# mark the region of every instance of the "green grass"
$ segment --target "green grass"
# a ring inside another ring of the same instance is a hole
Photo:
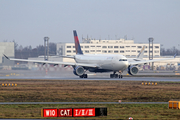
[[[180,99],[180,93],[179,95],[180,87],[179,88],[180,82],[160,82],[156,85],[141,85],[141,81],[111,81],[103,80],[99,81],[87,80],[41,80],[0,80],[1,83],[16,83],[19,85],[16,87],[0,87],[0,102],[118,102],[118,100],[122,100],[122,102],[167,102],[172,99]],[[168,105],[161,104],[151,105],[143,104],[136,105],[138,104],[127,105],[120,104],[116,105],[0,105],[0,118],[41,118],[41,108],[47,108],[78,107],[107,107],[108,111],[108,117],[97,117],[100,119],[127,119],[128,117],[132,117],[138,119],[180,119],[180,110],[168,109]],[[97,119],[92,117],[88,119]]]
[[[42,118],[41,115],[41,109],[44,108],[70,108],[97,107],[107,107],[108,114],[107,116],[95,117],[90,117],[89,119],[129,119],[127,118],[132,117],[135,119],[180,119],[180,111],[176,109],[168,109],[168,105],[166,104],[122,104],[107,104],[109,105],[104,104],[102,105],[0,105],[0,109],[1,113],[0,114],[0,118]],[[81,117],[78,117],[78,119],[85,119],[85,118]],[[71,119],[73,117],[68,117],[69,120],[69,118]],[[86,117],[87,120],[89,118],[87,117]]]

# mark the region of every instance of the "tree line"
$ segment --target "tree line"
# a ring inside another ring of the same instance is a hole
[[[19,45],[15,42],[14,41],[15,47],[15,58],[22,59],[27,59],[31,57],[35,57],[42,56],[43,54],[43,57],[45,53],[45,49],[44,45],[39,45],[34,48],[33,49],[31,45],[29,46],[24,47],[21,45]],[[56,55],[56,45],[55,43],[51,43],[50,41],[49,46],[49,55]]]
[[[174,46],[174,47],[166,49],[165,48],[161,48],[160,53],[161,56],[171,56],[175,55],[175,54],[179,56],[180,54],[180,50],[178,49]]]
[[[15,58],[22,59],[27,59],[31,57],[33,57],[44,56],[45,52],[45,48],[44,45],[39,45],[34,48],[32,48],[30,44],[30,46],[23,47],[22,45],[18,45],[14,40],[15,48]],[[180,55],[180,50],[174,47],[168,49],[162,48],[160,50],[160,55],[163,56],[172,56],[176,54],[176,55]],[[49,45],[49,55],[51,56],[56,55],[56,43],[54,43],[50,42]]]

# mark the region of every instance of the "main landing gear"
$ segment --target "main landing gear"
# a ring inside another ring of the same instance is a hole
[[[115,72],[112,74],[110,74],[110,78],[123,78],[123,74],[122,76],[120,72],[120,75],[114,73],[117,73]]]
[[[88,78],[88,75],[86,74],[84,74],[78,77],[82,78]]]

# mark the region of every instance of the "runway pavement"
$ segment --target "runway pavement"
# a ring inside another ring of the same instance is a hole
[[[123,76],[125,76],[121,79],[117,78],[114,79],[110,78],[110,74],[113,74],[111,73],[93,73],[87,72],[88,76],[88,78],[80,78],[77,76],[73,74],[72,70],[68,70],[52,71],[45,72],[47,71],[42,71],[24,70],[1,70],[0,73],[0,80],[11,79],[27,79],[50,80],[110,80],[135,81],[167,81],[180,82],[180,73],[176,73],[179,72],[180,72],[180,71],[161,71],[157,72],[149,71],[145,71],[141,72],[136,75],[132,76],[127,76],[127,72],[123,72]],[[167,77],[162,77],[165,76]]]
[[[0,105],[17,105],[32,104],[168,104],[168,102],[0,102]]]
[[[178,77],[123,77],[122,79],[116,78],[114,78],[114,79],[101,76],[92,76],[88,78],[80,78],[76,76],[72,77],[54,77],[50,76],[38,77],[15,77],[11,76],[13,77],[0,77],[0,80],[9,80],[14,79],[19,80],[17,79],[22,80],[24,79],[29,80],[34,80],[32,79],[36,80],[34,79],[39,80],[111,80],[126,81],[145,81],[160,82],[166,81],[167,82],[180,82],[180,78]]]

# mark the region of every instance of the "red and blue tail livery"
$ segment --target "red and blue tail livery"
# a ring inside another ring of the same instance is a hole
[[[74,35],[74,39],[75,43],[76,54],[83,54],[82,50],[81,49],[79,41],[76,30],[73,31]]]

